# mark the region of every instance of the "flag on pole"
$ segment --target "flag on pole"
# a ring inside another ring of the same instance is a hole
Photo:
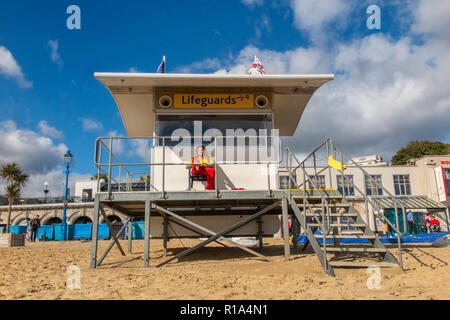
[[[163,59],[157,70],[157,73],[165,73],[165,56],[163,56]]]
[[[264,67],[259,59],[255,56],[254,61],[250,68],[249,67],[248,74],[251,75],[263,75],[265,74]]]
[[[332,155],[331,154],[328,158],[328,165],[333,168],[338,169],[336,170],[342,171],[347,169],[346,165],[334,159]]]

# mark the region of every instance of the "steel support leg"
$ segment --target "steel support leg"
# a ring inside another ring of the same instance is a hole
[[[288,216],[288,206],[287,199],[283,199],[282,202],[282,214],[283,228],[284,248],[284,252],[285,260],[289,260],[290,258],[290,250],[289,237]]]
[[[334,270],[328,262],[326,255],[314,235],[310,227],[305,223],[306,219],[305,215],[300,211],[294,200],[290,205],[295,215],[304,229],[307,237],[322,266],[326,274],[328,274],[334,277],[335,275]]]
[[[167,250],[168,232],[168,221],[167,217],[164,217],[163,220],[163,256],[166,257],[167,255]]]
[[[263,234],[262,225],[263,223],[262,218],[260,215],[257,219],[258,228],[258,232],[259,248],[262,249],[263,247]]]
[[[295,216],[295,214],[292,214],[291,216],[293,236],[293,246],[294,250],[296,250],[298,246],[298,242],[297,241],[300,231],[300,224],[298,220]]]
[[[145,212],[144,233],[144,267],[147,268],[149,267],[150,249],[150,220],[151,202],[147,200],[145,202]]]
[[[133,217],[131,217],[128,223],[128,253],[132,253],[132,240],[133,232],[132,227]]]
[[[90,268],[94,269],[95,267],[96,269],[97,261],[96,263],[97,257],[98,236],[98,232],[99,212],[100,206],[99,195],[96,195],[95,200],[93,214],[92,230],[91,251],[91,255]]]

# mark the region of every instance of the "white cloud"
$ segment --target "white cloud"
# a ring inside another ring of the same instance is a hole
[[[58,130],[55,128],[47,124],[49,123],[45,120],[43,120],[39,122],[38,126],[42,134],[59,140],[63,139],[64,135],[62,131]]]
[[[0,165],[12,162],[17,162],[21,169],[31,176],[22,192],[22,197],[39,197],[43,196],[44,183],[48,182],[50,191],[49,196],[58,196],[63,194],[65,180],[64,163],[63,156],[67,150],[67,146],[61,143],[56,145],[50,138],[42,136],[31,130],[26,130],[18,129],[14,121],[8,120],[0,123]],[[92,175],[73,172],[69,177],[69,186],[74,192],[74,181],[78,179],[89,179]],[[0,194],[4,193],[5,182],[0,180]]]
[[[313,42],[318,42],[323,41],[327,31],[329,31],[328,26],[333,23],[341,24],[345,24],[348,19],[347,19],[346,15],[350,12],[352,1],[344,0],[292,0],[291,4],[294,14],[295,23],[298,28],[309,33]]]
[[[151,155],[150,148],[149,139],[139,139],[137,140],[131,140],[131,144],[132,148],[129,153],[128,155],[131,156],[137,155],[140,159],[141,161],[146,162],[146,163],[151,162],[150,155]]]
[[[51,61],[58,65],[61,68],[63,65],[63,61],[59,53],[58,52],[58,47],[59,45],[58,40],[49,40],[47,43],[51,51]]]
[[[24,171],[30,174],[43,173],[53,170],[63,163],[63,156],[67,149],[67,146],[61,143],[56,145],[50,138],[42,136],[33,131],[18,129],[16,125],[12,120],[0,122],[0,163],[2,164],[15,161],[21,166]]]
[[[137,73],[138,71],[139,70],[135,67],[130,67],[129,72],[132,73]]]
[[[0,74],[4,75],[7,78],[12,78],[17,82],[20,87],[25,88],[30,88],[33,86],[32,82],[27,80],[22,72],[22,68],[21,67],[14,58],[10,51],[4,46],[0,46]]]
[[[242,74],[246,74],[253,61],[255,55],[260,59],[263,64],[267,74],[302,73],[313,73],[328,72],[330,64],[329,60],[329,56],[318,48],[300,48],[283,52],[264,49],[260,49],[252,45],[246,47],[234,58],[232,63],[221,63],[228,69],[220,69],[215,72],[219,73]],[[197,62],[192,65],[204,65],[203,62]]]
[[[253,8],[258,5],[262,5],[264,2],[264,0],[241,0],[242,3],[247,6],[251,8]]]
[[[104,129],[103,128],[103,124],[95,120],[88,118],[84,118],[82,119],[81,119],[83,127],[83,131],[88,131],[93,132]]]
[[[48,191],[49,189],[48,197],[63,197],[65,189],[65,181],[66,175],[63,170],[53,170],[46,173],[38,174],[34,174],[30,176],[30,178],[22,192],[22,197],[27,198],[37,198],[44,197],[44,183],[47,182],[48,184]],[[71,196],[74,196],[75,192],[75,180],[87,180],[91,178],[93,174],[82,174],[74,172],[69,174],[69,182],[68,184],[70,191]]]
[[[125,143],[129,140],[115,139],[113,140],[112,141],[113,145],[112,147],[112,151],[116,156],[122,154],[125,148],[124,142]],[[114,130],[108,132],[108,137],[124,137],[124,135],[118,133],[118,131]],[[107,141],[104,142],[109,146],[109,142]]]
[[[216,70],[221,67],[222,63],[220,59],[216,58],[207,58],[203,60],[198,62],[195,62],[190,65],[177,67],[175,70],[176,73],[195,73],[200,71],[209,70]]]
[[[430,35],[434,35],[446,40],[446,41],[450,41],[450,1],[434,0],[420,0],[418,3],[414,13],[415,20],[412,26],[412,31],[419,33]]]
[[[229,73],[246,74],[254,55],[258,56],[264,65],[267,74],[286,73],[336,73],[335,80],[327,84],[314,94],[304,113],[295,136],[285,139],[290,147],[300,154],[308,152],[328,137],[332,137],[336,145],[352,155],[359,156],[370,154],[381,154],[387,161],[401,147],[411,140],[444,140],[450,136],[450,72],[450,50],[448,50],[448,27],[441,30],[439,26],[447,25],[450,20],[442,12],[428,19],[426,12],[434,1],[421,0],[416,7],[423,12],[414,12],[416,20],[412,24],[412,29],[416,32],[428,32],[423,43],[417,44],[411,36],[406,35],[393,39],[386,33],[377,33],[345,43],[336,44],[330,41],[326,47],[322,42],[316,42],[310,47],[281,52],[258,48],[252,45],[248,45],[229,61],[222,61],[222,67],[216,69],[216,73]],[[340,13],[348,12],[345,4],[341,0],[334,3],[327,1],[294,1],[295,11],[299,26],[307,30],[316,30],[325,36],[334,37],[324,32],[329,21],[336,20]],[[192,65],[202,65],[201,61]]]
[[[268,16],[264,14],[260,16],[259,16],[255,23],[255,38],[258,42],[264,32],[269,33],[272,31],[272,26]]]

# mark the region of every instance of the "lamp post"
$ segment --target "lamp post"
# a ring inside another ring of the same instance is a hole
[[[44,185],[45,189],[44,190],[44,202],[46,205],[47,201],[47,195],[49,191],[48,188],[48,182],[45,182]]]
[[[66,164],[66,180],[65,189],[64,204],[63,215],[61,225],[62,240],[66,240],[66,225],[67,227],[66,217],[67,203],[68,203],[67,199],[68,189],[68,183],[69,169],[71,164],[73,160],[73,156],[70,151],[69,149],[64,156],[64,160]]]

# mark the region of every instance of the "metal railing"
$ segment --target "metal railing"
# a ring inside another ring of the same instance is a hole
[[[303,186],[303,211],[307,206],[313,212],[311,206],[306,198],[306,183],[309,182],[313,189],[317,190],[321,198],[322,208],[322,222],[318,224],[324,235],[324,247],[326,242],[325,237],[330,231],[330,226],[329,222],[331,219],[329,206],[324,194],[317,185],[317,176],[328,169],[330,185],[332,189],[332,170],[337,170],[340,174],[342,178],[342,198],[344,203],[348,203],[346,192],[346,185],[350,186],[350,182],[344,173],[344,165],[349,164],[363,172],[364,176],[368,178],[377,188],[383,190],[384,195],[393,201],[396,220],[396,226],[385,217],[382,209],[364,192],[354,184],[351,185],[364,198],[366,217],[366,223],[370,228],[369,205],[371,205],[374,215],[384,223],[389,225],[396,234],[400,264],[402,266],[401,241],[400,237],[407,233],[405,210],[405,206],[398,196],[393,195],[380,183],[375,179],[363,168],[344,152],[340,148],[333,146],[332,138],[328,138],[309,154],[303,161],[299,162],[293,153],[287,148],[287,168],[289,175],[289,179],[292,180],[299,191]],[[303,173],[303,182],[298,185],[295,179],[297,169],[301,169]],[[317,162],[319,151],[324,153],[327,162],[319,166]],[[328,160],[330,156],[340,164],[340,169],[330,166]],[[312,166],[308,167],[311,171],[311,167],[314,171],[314,175],[309,175],[306,170],[306,163],[308,160],[312,161]],[[404,231],[400,232],[399,219],[399,210],[403,216]],[[294,168],[292,165],[292,157],[296,160],[297,164]],[[291,200],[290,188],[288,192]],[[317,221],[317,215],[313,214]],[[376,226],[375,220],[375,231],[377,231]],[[323,167],[318,170],[322,165]]]
[[[160,192],[164,195],[166,192],[166,181],[165,177],[167,168],[171,166],[185,166],[192,165],[192,162],[179,160],[170,162],[166,158],[167,149],[172,148],[176,148],[177,146],[170,145],[167,141],[173,142],[174,137],[128,138],[130,137],[101,137],[96,140],[95,145],[94,162],[98,170],[98,178],[103,173],[107,178],[107,185],[106,190],[100,190],[100,183],[97,191],[105,191],[111,194],[113,181],[117,186],[117,192],[128,192],[133,191],[133,176],[140,175],[145,177],[145,191],[153,191]],[[199,140],[206,145],[207,151],[212,150],[211,155],[213,158],[219,154],[224,155],[223,150],[227,150],[236,148],[237,152],[244,150],[244,160],[235,160],[233,155],[233,160],[215,159],[212,164],[217,172],[218,165],[243,164],[247,165],[260,164],[267,166],[267,190],[270,195],[275,186],[271,186],[270,175],[270,165],[278,165],[283,162],[282,142],[278,136],[239,136],[228,137],[220,136],[195,136],[181,137],[184,139],[189,139],[194,142]],[[115,144],[119,141],[137,141],[141,140],[147,141],[148,151],[148,159],[141,162],[127,162],[119,160],[119,157],[113,153]],[[150,183],[147,183],[147,177],[150,176],[152,168],[157,166],[162,167],[161,178],[161,189],[159,190]],[[162,147],[162,161],[157,162],[152,160],[152,153],[156,147]],[[244,145],[232,146],[225,145],[223,142],[230,138],[234,139],[243,139]],[[199,146],[193,145],[183,145],[177,147],[193,151]],[[254,148],[256,155],[249,153],[249,160],[245,159],[248,148]],[[216,173],[215,178],[215,189],[218,195],[220,191],[217,182],[218,176]],[[245,143],[248,140],[254,142],[255,140],[258,144],[247,146]],[[118,168],[118,174],[114,177],[113,170]],[[138,172],[134,172],[131,168],[141,168]],[[149,171],[142,171],[142,167],[147,167]],[[189,159],[193,153],[189,152]]]
[[[329,234],[330,230],[330,210],[328,201],[326,199],[326,195],[321,191],[308,173],[306,172],[305,163],[310,157],[312,155],[307,156],[301,163],[289,148],[286,148],[286,154],[287,168],[289,176],[289,186],[294,185],[298,191],[303,190],[303,212],[306,213],[308,209],[312,214],[319,225],[319,229],[325,238]],[[320,197],[322,210],[321,209],[322,216],[322,220],[318,219],[318,215],[311,205],[307,198],[306,193],[306,182],[308,181],[313,185],[313,189],[317,191]],[[293,174],[300,168],[302,169],[303,177],[303,181],[299,186]],[[292,168],[292,162],[294,159],[297,163],[296,168]],[[289,187],[288,192],[288,198],[291,202],[291,190]],[[300,188],[303,186],[303,189]]]
[[[367,223],[369,224],[370,222],[368,214],[368,204],[370,204],[374,212],[382,222],[389,225],[395,231],[398,236],[404,236],[407,232],[405,207],[399,196],[395,196],[390,192],[380,183],[375,179],[372,176],[350,157],[339,148],[334,146],[333,155],[334,159],[337,151],[340,155],[339,159],[341,163],[344,164],[344,160],[348,160],[347,164],[350,163],[361,171],[362,171],[365,177],[368,177],[371,182],[376,185],[377,189],[383,190],[383,196],[391,199],[394,204],[394,208],[396,220],[396,225],[394,226],[384,215],[383,210],[372,201],[371,196],[368,196],[366,192],[362,192],[355,184],[353,186],[363,197],[365,201]],[[343,166],[341,166],[340,172],[342,177],[343,195],[345,200],[345,188],[346,178],[344,172]],[[400,232],[399,223],[399,209],[400,207],[402,212],[403,218],[404,228],[405,232]],[[375,224],[375,231],[376,229],[376,222]]]

